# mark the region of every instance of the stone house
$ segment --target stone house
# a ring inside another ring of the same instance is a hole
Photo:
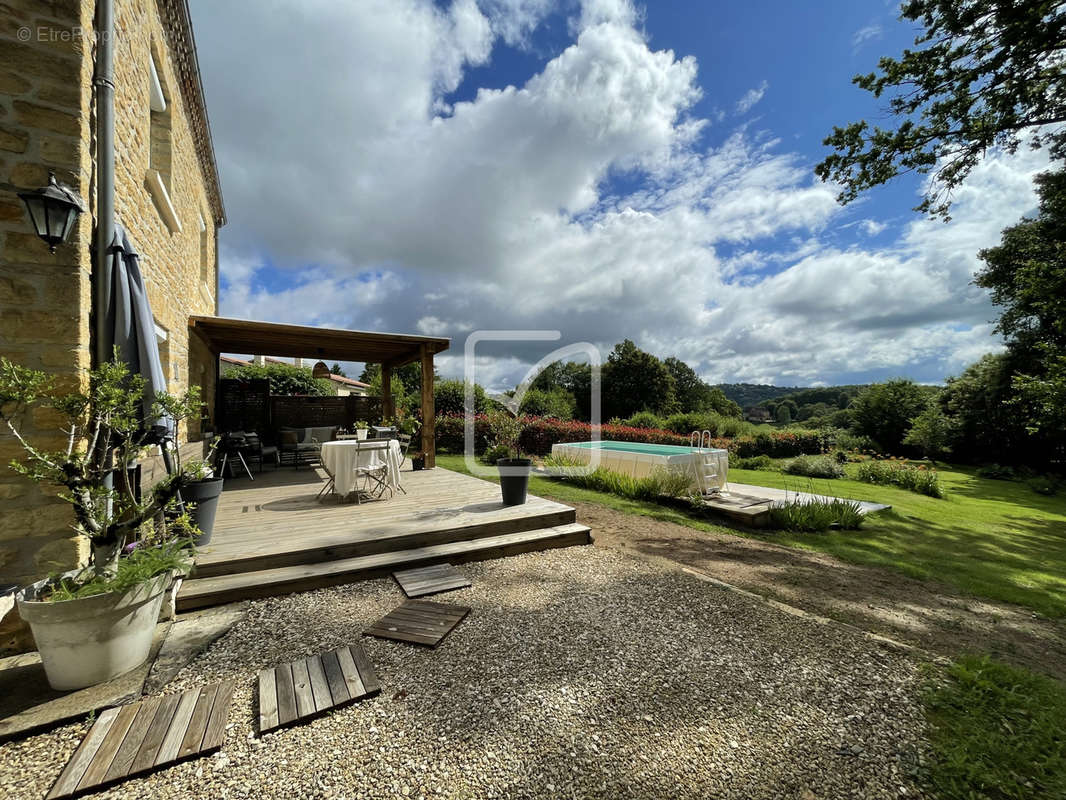
[[[95,210],[94,0],[6,0],[0,18],[0,355],[77,384],[91,364],[90,338],[91,272]],[[169,390],[176,392],[199,385],[207,408],[213,407],[218,362],[205,343],[190,334],[189,317],[218,315],[217,233],[225,216],[186,0],[115,0],[115,216],[139,251]],[[70,506],[4,467],[0,467],[0,583],[23,583],[77,564],[84,546],[70,531]],[[17,193],[46,185],[50,170],[81,197],[87,208],[67,241],[53,255],[36,235]],[[44,416],[31,420],[27,431],[41,444],[56,432]],[[178,432],[181,446],[200,453],[198,421]],[[10,436],[0,436],[0,465],[20,454]],[[148,473],[160,467],[148,462]]]

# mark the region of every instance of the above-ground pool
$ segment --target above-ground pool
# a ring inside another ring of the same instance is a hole
[[[552,446],[552,456],[566,458],[579,463],[589,463],[595,450],[600,454],[600,466],[633,477],[644,477],[649,475],[658,467],[684,471],[692,475],[694,487],[698,480],[703,491],[724,488],[727,480],[728,454],[725,449],[699,448],[684,446],[606,440],[597,442],[560,443]]]

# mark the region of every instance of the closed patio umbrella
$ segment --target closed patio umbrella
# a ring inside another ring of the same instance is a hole
[[[105,267],[106,273],[104,277],[110,287],[105,312],[107,321],[104,345],[107,353],[113,354],[117,348],[119,357],[128,364],[131,373],[142,375],[146,380],[144,403],[144,421],[148,443],[161,445],[165,465],[169,473],[172,469],[166,443],[174,440],[175,430],[174,421],[166,417],[149,418],[154,398],[167,390],[155,332],[155,324],[139,263],[139,257],[122,226],[117,224]]]

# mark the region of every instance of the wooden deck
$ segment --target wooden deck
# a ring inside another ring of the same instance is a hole
[[[401,473],[406,494],[359,504],[341,502],[336,496],[316,497],[327,476],[314,468],[283,468],[244,478],[228,479],[220,500],[212,543],[197,556],[195,569],[178,594],[179,611],[252,597],[263,597],[386,574],[395,570],[435,563],[477,560],[532,550],[589,543],[589,528],[576,524],[574,508],[531,495],[523,506],[502,506],[499,485],[439,468]]]

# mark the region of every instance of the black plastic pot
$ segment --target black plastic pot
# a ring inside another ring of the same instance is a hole
[[[217,477],[202,480],[192,483],[181,490],[181,495],[184,502],[196,504],[190,515],[202,533],[195,541],[196,547],[203,547],[210,543],[220,495],[223,489],[223,478]]]
[[[500,477],[503,505],[508,506],[520,505],[525,503],[532,460],[523,458],[504,458],[497,460],[496,464],[500,471]]]

